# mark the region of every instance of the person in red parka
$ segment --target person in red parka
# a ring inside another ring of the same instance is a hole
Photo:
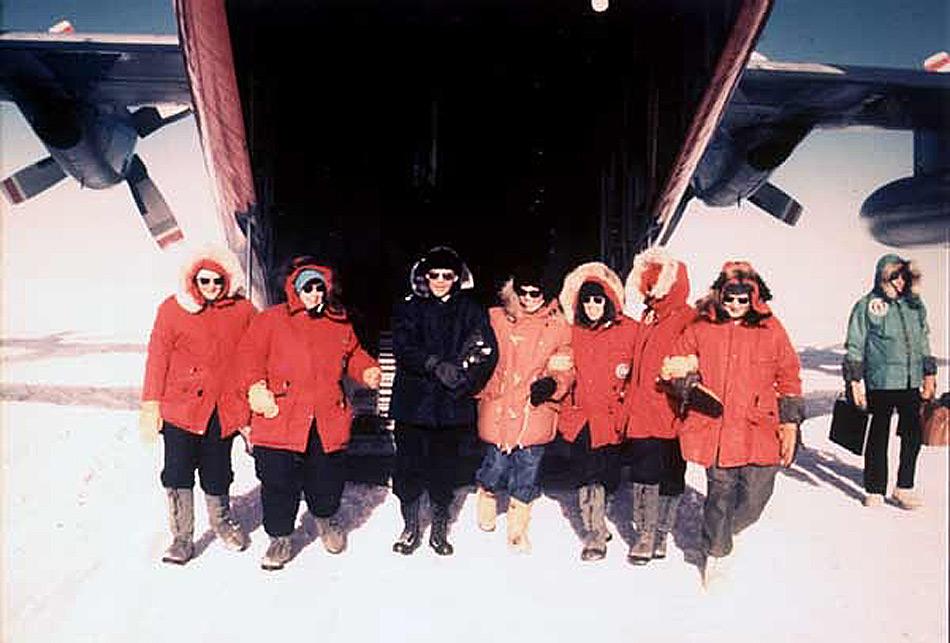
[[[281,569],[291,558],[291,536],[302,490],[310,513],[314,515],[323,545],[331,553],[341,553],[346,547],[345,534],[336,518],[345,482],[345,452],[350,436],[351,412],[343,392],[342,380],[345,375],[373,389],[379,386],[381,374],[377,362],[362,349],[339,301],[333,271],[308,257],[295,258],[283,287],[288,301],[268,308],[255,318],[239,346],[240,378],[252,410],[250,439],[261,489],[264,529],[272,539],[260,565],[267,570]]]
[[[229,549],[242,550],[248,546],[248,537],[230,516],[229,488],[232,481],[231,448],[235,432],[248,424],[248,407],[240,391],[229,379],[234,349],[255,313],[254,306],[239,294],[241,272],[236,260],[227,250],[210,247],[202,250],[182,266],[179,293],[167,298],[159,307],[149,341],[140,415],[140,428],[145,438],[151,441],[160,431],[164,439],[164,465],[160,479],[166,490],[173,541],[163,556],[164,563],[185,564],[194,554],[193,534],[194,530],[193,490],[197,468],[207,503],[209,519],[216,534]]]
[[[654,558],[661,559],[666,556],[668,534],[672,531],[680,498],[685,488],[685,465],[676,436],[676,418],[674,407],[662,386],[657,381],[663,360],[670,352],[683,330],[695,318],[695,311],[687,302],[690,288],[686,265],[672,257],[663,248],[650,248],[636,257],[626,283],[627,292],[639,294],[645,306],[632,352],[633,361],[629,387],[624,401],[628,459],[631,465],[631,477],[633,481],[633,517],[637,527],[637,539],[630,548],[628,559],[632,564],[642,565]]]
[[[563,403],[558,425],[559,432],[572,446],[571,458],[578,487],[578,502],[585,531],[581,559],[586,561],[603,559],[606,555],[608,532],[606,522],[607,495],[615,493],[620,481],[620,447],[624,437],[624,392],[629,375],[631,354],[638,322],[624,316],[624,289],[620,278],[604,263],[590,262],[577,267],[566,277],[559,297],[566,319],[572,326],[571,341],[575,370],[575,384]]]
[[[725,559],[733,548],[733,536],[757,521],[772,494],[778,465],[790,466],[793,461],[799,426],[804,416],[799,359],[782,324],[775,318],[766,302],[772,297],[765,283],[747,262],[727,262],[707,297],[697,303],[699,318],[684,330],[660,376],[671,381],[688,401],[690,387],[682,385],[698,375],[703,385],[722,401],[722,413],[715,418],[687,407],[678,429],[684,458],[707,468],[707,494],[704,507],[702,545],[706,558],[703,578],[706,588],[723,577]]]

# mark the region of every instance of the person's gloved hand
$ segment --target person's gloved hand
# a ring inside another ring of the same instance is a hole
[[[924,375],[922,385],[920,390],[921,398],[924,400],[932,400],[935,398],[936,388],[936,377],[933,375]]]
[[[698,371],[698,359],[696,355],[688,355],[686,356],[669,356],[664,358],[660,373],[660,378],[665,381],[669,381],[675,378],[683,378],[689,373]]]
[[[798,430],[797,425],[793,423],[784,423],[779,425],[778,431],[778,435],[780,443],[780,462],[782,466],[790,467],[794,459],[797,444]]]
[[[533,382],[530,387],[530,402],[532,406],[538,406],[542,403],[550,399],[556,390],[557,384],[553,377],[547,376]]]
[[[685,417],[690,403],[691,393],[696,384],[700,383],[702,379],[699,373],[695,372],[687,372],[685,375],[673,377],[667,380],[665,380],[671,394],[677,404],[676,412],[679,417]]]
[[[451,362],[442,361],[435,366],[434,373],[437,379],[447,388],[451,390],[458,388],[464,384],[466,379],[461,369]]]
[[[278,415],[279,411],[273,392],[268,389],[265,381],[261,380],[251,385],[248,391],[248,399],[249,405],[252,411],[261,415],[268,419],[272,419]]]
[[[139,428],[141,440],[147,444],[154,443],[162,427],[162,419],[160,415],[160,403],[157,401],[142,401],[141,404],[139,418]]]
[[[865,386],[863,381],[859,380],[856,380],[849,383],[850,388],[851,398],[854,405],[860,409],[867,410],[867,402]]]
[[[380,385],[382,373],[380,367],[373,366],[364,370],[362,374],[363,383],[368,387],[372,389],[378,389]]]

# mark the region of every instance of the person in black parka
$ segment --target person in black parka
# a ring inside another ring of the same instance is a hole
[[[392,548],[397,553],[409,555],[420,545],[419,501],[423,491],[428,491],[433,514],[430,544],[439,555],[449,555],[454,551],[447,539],[448,509],[453,497],[455,473],[458,467],[460,439],[476,424],[476,404],[474,398],[490,377],[497,361],[497,343],[485,310],[468,291],[475,286],[471,273],[453,249],[441,246],[432,249],[413,266],[410,276],[412,293],[394,307],[392,330],[396,369],[390,415],[395,421],[396,460],[393,480],[394,492],[399,498],[405,527]]]

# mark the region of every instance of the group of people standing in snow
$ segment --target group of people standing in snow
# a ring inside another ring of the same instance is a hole
[[[540,474],[545,447],[559,434],[569,443],[583,531],[582,560],[603,559],[611,536],[606,524],[607,500],[620,485],[622,465],[629,466],[636,535],[627,558],[638,566],[665,557],[689,461],[705,467],[708,482],[701,529],[706,581],[715,577],[732,548],[732,536],[756,521],[771,496],[778,468],[792,463],[804,414],[799,360],[785,330],[769,308],[770,290],[748,262],[726,262],[704,299],[690,306],[687,266],[658,248],[637,256],[625,283],[602,262],[585,263],[569,273],[556,293],[537,266],[518,266],[500,289],[500,305],[486,310],[472,296],[473,274],[454,250],[437,246],[418,260],[410,271],[411,293],[394,307],[392,325],[396,371],[390,415],[395,421],[396,453],[393,486],[405,525],[391,549],[408,556],[422,544],[421,497],[427,492],[433,515],[428,545],[439,555],[452,555],[448,514],[460,470],[460,444],[475,427],[485,452],[475,476],[478,528],[495,530],[498,495],[507,495],[507,542],[514,551],[529,552],[531,507],[541,493]],[[182,565],[194,555],[193,488],[196,469],[207,500],[210,525],[226,547],[242,551],[250,541],[230,515],[231,443],[238,432],[247,440],[260,484],[264,528],[271,540],[260,565],[278,570],[292,558],[291,539],[302,492],[326,550],[337,554],[346,548],[346,534],[337,518],[345,477],[345,454],[352,416],[341,383],[345,376],[373,389],[381,384],[380,366],[360,345],[338,296],[334,271],[309,257],[296,258],[285,280],[286,301],[259,313],[237,293],[239,270],[228,253],[208,251],[184,267],[180,292],[162,303],[150,339],[140,425],[148,436],[164,435],[165,451],[161,482],[166,489],[173,542],[162,560]],[[910,507],[920,428],[909,415],[917,385],[933,394],[934,361],[926,342],[926,314],[918,298],[910,298],[912,276],[908,263],[894,256],[879,267],[873,293],[856,305],[849,330],[845,375],[856,403],[866,402],[880,425],[896,405],[901,414],[902,446],[898,493]],[[866,481],[869,499],[886,485],[886,428],[872,427]],[[637,294],[644,307],[639,321],[625,315],[626,294]],[[892,352],[908,354],[901,376],[890,374]],[[904,336],[914,338],[901,344],[891,315],[900,315]],[[906,289],[891,273],[901,273]]]

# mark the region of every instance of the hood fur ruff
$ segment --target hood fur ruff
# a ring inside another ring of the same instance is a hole
[[[222,275],[225,279],[225,291],[216,301],[235,298],[243,294],[243,285],[244,275],[238,260],[230,250],[221,246],[210,244],[197,249],[192,255],[190,259],[184,262],[179,273],[179,284],[175,297],[178,304],[187,312],[195,314],[204,309],[206,303],[195,283],[195,276],[203,268],[211,270]]]
[[[696,302],[695,306],[699,313],[712,321],[719,322],[729,321],[729,317],[721,305],[720,296],[723,288],[730,284],[743,284],[750,287],[751,307],[743,322],[749,325],[757,325],[764,319],[772,315],[772,311],[766,302],[772,299],[771,291],[757,271],[746,261],[729,261],[724,264],[719,275],[706,296]]]
[[[670,255],[664,248],[654,247],[646,250],[635,257],[632,268],[626,280],[626,291],[630,293],[637,293],[642,301],[650,297],[657,300],[662,299],[668,295],[676,282],[679,266],[679,262]],[[653,287],[647,293],[641,290],[642,276],[651,265],[660,265],[660,273]]]
[[[624,310],[624,292],[623,285],[618,275],[602,262],[589,262],[579,266],[566,276],[560,294],[558,298],[565,317],[570,324],[574,324],[575,312],[578,294],[580,289],[584,283],[590,281],[599,283],[610,298],[618,315]]]
[[[880,257],[876,265],[875,270],[872,292],[887,293],[882,280],[882,273],[885,266],[893,264],[905,267],[905,273],[909,282],[905,287],[905,293],[909,294],[911,299],[919,298],[921,291],[921,279],[922,275],[918,265],[913,260],[907,259],[893,253],[889,253]]]
[[[506,315],[510,319],[514,321],[520,319],[526,315],[521,306],[514,288],[514,280],[510,278],[503,283],[498,295]],[[560,308],[557,299],[553,299],[549,302],[542,305],[536,315],[544,315],[555,317],[560,314]]]
[[[432,295],[425,275],[430,266],[426,264],[425,255],[415,262],[410,271],[410,286],[412,294],[425,299]],[[427,251],[430,253],[437,250],[443,250],[455,255],[461,267],[461,272],[458,280],[450,291],[454,293],[460,290],[470,290],[474,288],[474,279],[466,263],[460,258],[455,250],[447,246],[437,246]]]

